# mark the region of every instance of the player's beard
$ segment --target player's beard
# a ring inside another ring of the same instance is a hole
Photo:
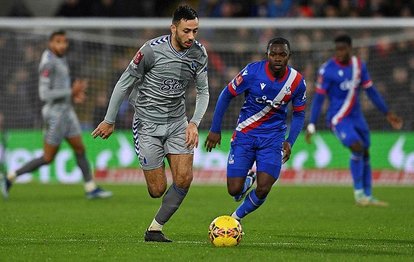
[[[180,49],[184,50],[189,49],[192,45],[194,41],[189,40],[187,41],[182,40],[178,35],[179,34],[175,34],[175,40],[178,44],[180,48]]]

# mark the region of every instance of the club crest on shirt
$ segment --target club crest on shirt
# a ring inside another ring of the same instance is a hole
[[[140,51],[138,51],[134,57],[133,59],[133,63],[136,65],[138,65],[144,56],[144,54]]]
[[[50,70],[48,69],[44,69],[41,74],[42,77],[49,77]]]

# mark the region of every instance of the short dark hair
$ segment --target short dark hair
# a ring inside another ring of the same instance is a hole
[[[181,5],[177,7],[173,14],[172,23],[175,24],[176,24],[182,20],[180,19],[189,20],[193,20],[199,17],[198,16],[197,12],[194,9],[187,5]]]
[[[55,31],[54,31],[50,34],[49,39],[50,42],[55,36],[60,35],[66,35],[66,32],[63,30],[57,30]]]
[[[352,38],[347,34],[340,34],[335,37],[334,41],[335,45],[337,43],[345,43],[349,45],[350,46],[352,46]]]
[[[266,51],[267,54],[269,51],[270,46],[274,44],[286,44],[290,53],[291,49],[290,51],[290,44],[288,40],[284,38],[280,37],[276,37],[272,39],[268,42],[268,43]]]

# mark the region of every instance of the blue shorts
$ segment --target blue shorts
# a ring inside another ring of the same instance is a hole
[[[370,138],[369,129],[367,124],[364,118],[345,118],[332,128],[332,129],[337,138],[341,141],[342,144],[348,147],[357,142],[363,143],[364,148],[369,148],[370,144]]]
[[[267,138],[252,136],[237,131],[232,141],[228,159],[227,170],[227,177],[245,177],[250,169],[252,168],[254,162],[256,162],[257,172],[264,172],[270,175],[276,179],[278,179],[280,173],[282,162],[282,146],[285,139],[285,133],[279,133],[274,136],[276,137]]]

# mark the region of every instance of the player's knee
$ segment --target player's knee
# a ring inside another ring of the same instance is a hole
[[[235,184],[228,184],[227,189],[228,189],[228,193],[232,196],[234,196],[238,195],[242,192],[243,188],[243,185]]]
[[[264,187],[257,187],[256,190],[256,195],[259,199],[263,199],[266,198],[271,189],[271,187],[266,186]]]
[[[357,153],[361,154],[364,153],[364,149],[365,150],[362,143],[360,142],[357,142],[353,143],[350,147],[351,151]]]
[[[186,174],[188,175],[177,178],[174,182],[177,187],[185,189],[189,189],[192,182],[193,178],[192,174]]]
[[[46,165],[51,163],[54,159],[54,156],[50,156],[44,155],[43,158],[44,164],[46,164]]]
[[[155,198],[159,198],[163,196],[166,190],[166,186],[162,187],[160,187],[152,188],[148,187],[148,190],[150,197]]]

